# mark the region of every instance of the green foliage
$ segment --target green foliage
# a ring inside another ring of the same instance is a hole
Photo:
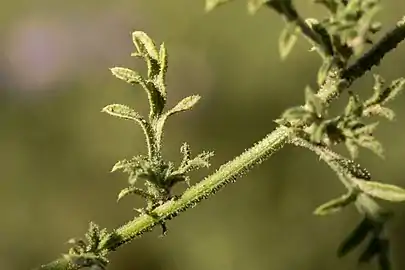
[[[114,104],[104,107],[102,111],[117,117],[136,121],[143,129],[145,134],[148,150],[148,157],[140,155],[134,157],[130,160],[122,160],[117,162],[113,167],[112,171],[121,170],[129,175],[128,182],[129,186],[120,191],[118,196],[118,200],[130,194],[135,194],[146,200],[147,208],[143,210],[146,213],[151,211],[158,206],[171,199],[172,197],[171,191],[174,185],[181,182],[189,183],[189,177],[186,173],[200,168],[209,166],[208,160],[214,154],[210,152],[204,152],[191,160],[189,146],[186,144],[182,146],[182,153],[186,147],[187,156],[183,157],[183,161],[181,165],[176,168],[172,162],[163,160],[161,152],[163,131],[164,125],[169,116],[191,109],[199,100],[201,96],[195,95],[187,97],[182,100],[174,107],[166,112],[163,112],[166,103],[167,95],[165,83],[165,78],[168,65],[168,60],[167,51],[163,43],[158,51],[152,39],[143,32],[135,31],[132,36],[134,44],[137,50],[132,56],[140,57],[146,62],[148,70],[147,74],[147,78],[145,78],[137,72],[126,68],[116,67],[111,69],[112,73],[118,78],[128,83],[140,85],[145,89],[148,95],[150,108],[149,120],[145,120],[139,113],[127,106],[118,104]],[[144,189],[135,186],[140,181],[144,181]]]
[[[106,257],[107,252],[104,250],[100,250],[99,247],[101,240],[109,236],[106,229],[99,230],[101,229],[95,223],[91,222],[88,231],[85,235],[86,241],[82,239],[70,239],[67,243],[74,245],[70,249],[68,254],[64,254],[63,257],[72,265],[80,267],[92,267],[96,266],[100,269],[105,269],[109,261]]]
[[[344,208],[345,207],[354,202],[355,202],[356,198],[356,194],[351,190],[349,192],[335,199],[331,200],[328,202],[323,204],[317,208],[314,212],[314,214],[319,215],[326,215],[338,212]]]
[[[359,152],[358,148],[361,146],[369,149],[381,157],[383,157],[383,148],[381,144],[373,135],[378,125],[378,122],[368,124],[364,122],[364,119],[371,116],[381,116],[393,121],[395,115],[392,110],[384,106],[387,102],[391,100],[404,88],[405,80],[402,78],[395,80],[387,87],[383,87],[383,81],[380,75],[375,75],[375,80],[374,93],[370,98],[365,101],[361,101],[359,96],[349,90],[349,100],[344,110],[341,115],[334,117],[328,117],[328,111],[321,99],[315,95],[313,91],[308,86],[305,90],[305,101],[306,106],[297,106],[286,110],[281,117],[283,119],[277,123],[289,123],[296,127],[302,122],[307,123],[309,127],[305,130],[311,137],[311,141],[318,143],[324,143],[328,145],[335,145],[344,142],[352,158],[356,158]]]
[[[375,199],[396,202],[405,201],[405,190],[394,185],[373,181],[370,173],[356,162],[333,151],[332,147],[337,144],[344,143],[353,159],[357,157],[360,145],[383,157],[382,144],[373,136],[379,122],[367,123],[363,119],[373,116],[381,116],[390,120],[394,119],[395,113],[385,106],[404,88],[405,78],[396,79],[387,86],[381,76],[375,75],[374,95],[364,101],[350,90],[348,103],[342,113],[334,117],[329,116],[330,101],[339,97],[354,81],[362,76],[405,38],[405,24],[403,20],[378,43],[362,56],[366,44],[372,44],[371,36],[381,28],[373,19],[380,6],[378,0],[313,0],[327,9],[330,16],[322,20],[302,17],[296,9],[292,0],[248,0],[248,9],[251,14],[263,7],[271,8],[285,20],[286,26],[279,37],[279,49],[282,60],[290,53],[300,33],[322,57],[323,62],[317,74],[319,91],[315,92],[308,85],[305,90],[305,105],[288,108],[276,122],[279,127],[240,155],[220,167],[216,172],[191,187],[189,172],[208,166],[212,152],[203,152],[192,158],[190,147],[186,142],[181,147],[182,161],[178,166],[162,157],[164,125],[169,116],[191,109],[201,98],[197,95],[186,97],[171,109],[165,110],[167,95],[165,80],[168,67],[168,54],[163,42],[158,49],[153,41],[145,32],[136,31],[131,35],[137,51],[130,55],[143,59],[146,63],[148,71],[146,76],[128,68],[116,67],[111,69],[112,74],[129,84],[141,86],[147,93],[150,110],[147,119],[128,106],[119,104],[106,105],[101,111],[122,119],[135,121],[143,129],[148,153],[119,161],[112,167],[112,172],[121,171],[128,174],[128,186],[119,191],[118,200],[133,194],[144,199],[146,206],[138,210],[139,216],[110,233],[91,223],[85,239],[74,239],[69,242],[74,245],[63,258],[43,266],[39,269],[76,269],[87,267],[105,268],[108,262],[106,255],[111,251],[159,225],[165,234],[167,230],[165,222],[207,198],[257,165],[289,143],[306,148],[315,153],[333,170],[347,190],[345,194],[319,206],[313,213],[317,215],[326,215],[338,212],[349,206],[354,205],[362,217],[362,221],[338,247],[338,256],[342,257],[366,241],[366,246],[359,258],[359,263],[368,262],[376,258],[381,270],[391,269],[389,257],[389,241],[384,235],[386,222],[392,217],[392,213],[381,207]],[[206,0],[205,9],[209,11],[231,0]],[[180,195],[172,195],[172,188],[178,183],[186,183],[189,187]],[[353,65],[348,60],[354,60]]]

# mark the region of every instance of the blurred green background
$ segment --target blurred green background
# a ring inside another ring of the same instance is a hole
[[[140,207],[141,200],[128,198],[117,204],[116,197],[120,189],[126,185],[126,175],[108,172],[117,160],[146,152],[142,132],[137,126],[101,113],[101,108],[110,103],[128,104],[144,114],[147,110],[146,94],[138,87],[133,88],[114,78],[107,69],[114,66],[125,66],[144,71],[143,63],[130,57],[133,47],[129,33],[135,30],[145,31],[158,42],[166,42],[170,58],[168,78],[169,107],[190,94],[200,94],[203,98],[193,110],[168,119],[165,136],[165,157],[175,161],[180,159],[179,149],[182,142],[189,142],[195,154],[207,149],[216,151],[211,168],[193,175],[194,183],[263,137],[275,127],[274,121],[286,108],[303,103],[303,90],[307,83],[315,87],[316,73],[320,63],[319,58],[302,37],[286,62],[279,61],[277,40],[284,23],[273,11],[261,10],[255,17],[247,14],[245,1],[236,1],[208,14],[203,12],[204,0],[150,1],[146,0],[82,1],[19,0],[3,2],[0,11],[0,167],[2,173],[0,191],[0,270],[29,269],[54,259],[69,248],[66,242],[69,238],[83,236],[91,220],[111,230],[135,216],[134,207]],[[356,269],[358,252],[340,260],[334,255],[338,244],[361,219],[353,208],[333,216],[321,218],[312,215],[313,208],[345,191],[336,176],[313,154],[305,150],[288,146],[260,166],[213,197],[168,223],[169,235],[158,239],[158,229],[123,247],[111,255],[110,270],[156,269],[173,270],[240,270],[250,269],[295,270]],[[360,151],[360,162],[370,170],[375,179],[405,186],[403,161],[405,157],[405,94],[391,103],[398,115],[394,124],[383,120],[377,134],[386,148],[386,161],[382,160],[367,150]],[[392,242],[392,258],[396,270],[405,269],[405,204],[386,205],[395,211],[396,217],[389,225],[389,235]],[[405,75],[405,45],[386,57],[381,66],[372,70],[389,80]],[[404,14],[405,2],[385,0],[379,18],[387,30]],[[370,73],[353,85],[352,89],[366,97],[371,94],[372,78]],[[323,10],[307,1],[296,1],[305,17],[324,16]],[[347,100],[345,95],[332,109],[338,113]],[[375,265],[364,265],[360,269],[376,269]],[[344,148],[337,148],[342,153],[347,154]]]

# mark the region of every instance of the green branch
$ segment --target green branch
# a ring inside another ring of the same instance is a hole
[[[292,129],[282,126],[277,128],[263,139],[234,159],[223,165],[214,173],[186,190],[180,197],[171,199],[144,214],[142,214],[126,224],[110,233],[106,234],[99,242],[93,254],[102,254],[103,256],[144,233],[150,230],[157,225],[162,225],[166,221],[172,219],[180,213],[195,206],[201,201],[214,194],[229,183],[233,182],[249,170],[262,162],[282,148],[290,139],[293,134]],[[353,81],[365,74],[372,66],[377,65],[385,54],[395,48],[401,41],[405,39],[405,23],[402,19],[395,28],[354,64],[346,69],[335,69],[330,71],[325,82],[322,86],[317,95],[326,105],[339,96],[341,92],[349,87]],[[41,266],[37,269],[48,270],[71,270],[78,269],[87,262],[75,263],[68,257],[62,258]],[[300,124],[305,127],[305,122]]]

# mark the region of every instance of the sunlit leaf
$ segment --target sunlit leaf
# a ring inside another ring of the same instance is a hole
[[[145,123],[147,123],[146,122],[141,115],[136,112],[131,108],[125,105],[119,104],[112,104],[105,106],[101,111],[117,117],[126,119],[130,120],[134,120],[138,122]]]
[[[133,42],[139,53],[145,56],[148,56],[156,60],[160,59],[159,58],[159,55],[154,43],[152,39],[145,33],[141,31],[134,31],[132,35]]]
[[[348,192],[340,197],[332,200],[318,207],[314,212],[314,214],[319,215],[326,215],[338,212],[348,205],[352,203],[356,200],[356,194],[352,192]]]
[[[205,11],[207,12],[211,11],[217,7],[228,2],[233,1],[231,0],[206,0],[205,3]]]
[[[356,183],[357,187],[362,191],[367,194],[373,197],[385,200],[398,202],[405,201],[405,189],[402,188],[395,185],[387,184],[379,182],[371,181],[367,181],[357,180]]]
[[[279,38],[279,51],[281,59],[284,60],[289,54],[296,43],[298,37],[297,36],[298,27],[293,23],[289,23],[282,31]]]
[[[141,75],[137,72],[127,68],[119,67],[115,67],[110,69],[113,75],[122,80],[126,81],[127,83],[144,85],[146,83],[145,82]]]
[[[131,186],[132,187],[128,187],[121,190],[118,196],[117,201],[121,200],[124,197],[130,194],[135,194],[141,196],[141,197],[147,199],[152,200],[154,199],[153,195],[139,188]]]
[[[168,115],[170,115],[183,111],[191,109],[200,99],[202,97],[198,95],[193,95],[188,97],[187,97],[182,100],[174,107],[167,112]]]
[[[248,12],[253,15],[254,14],[266,3],[272,1],[270,0],[248,0],[247,6],[248,8]]]

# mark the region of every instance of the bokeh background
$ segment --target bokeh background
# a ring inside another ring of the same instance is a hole
[[[144,114],[147,110],[146,94],[138,87],[132,87],[113,77],[108,68],[115,66],[124,66],[145,71],[143,63],[130,57],[133,47],[129,33],[135,30],[145,31],[159,43],[165,41],[169,52],[169,71],[168,75],[169,107],[190,94],[200,94],[203,98],[193,110],[169,119],[166,129],[164,154],[169,160],[180,161],[179,147],[183,141],[189,142],[195,154],[207,149],[216,151],[211,168],[192,175],[195,182],[250,146],[276,127],[273,121],[287,108],[303,102],[303,89],[308,83],[314,87],[320,60],[304,39],[300,38],[296,47],[285,62],[278,57],[278,36],[284,23],[272,10],[262,10],[255,17],[247,14],[245,1],[236,1],[208,14],[203,12],[204,1],[92,0],[82,1],[18,0],[2,2],[0,13],[0,168],[1,172],[0,199],[0,270],[30,269],[55,258],[68,249],[67,239],[84,235],[91,220],[111,230],[135,216],[134,207],[140,207],[141,200],[127,198],[117,205],[116,197],[120,189],[126,185],[126,174],[108,172],[117,160],[146,152],[141,129],[131,123],[100,113],[101,108],[110,103],[128,104]],[[312,212],[318,205],[341,194],[344,190],[334,173],[313,154],[305,150],[288,146],[260,166],[219,193],[169,223],[169,235],[159,239],[159,228],[111,254],[110,270],[208,270],[239,270],[251,269],[294,270],[357,269],[358,252],[339,260],[335,254],[338,244],[361,219],[354,208],[330,217],[314,217]],[[405,94],[391,103],[397,114],[396,122],[382,121],[377,136],[385,145],[386,159],[382,160],[367,150],[361,151],[359,162],[372,172],[374,179],[405,186]],[[397,215],[389,225],[389,234],[392,241],[392,259],[396,270],[405,269],[405,204],[388,205]],[[372,69],[390,80],[405,75],[405,43],[387,57],[379,68]],[[405,13],[404,1],[383,1],[383,10],[378,17],[388,30]],[[353,85],[352,89],[366,97],[372,93],[371,72]],[[308,1],[296,1],[305,17],[320,17],[325,12]],[[346,94],[331,110],[338,113],[347,101]],[[360,269],[376,269],[374,265],[363,265]],[[347,154],[344,148],[336,148],[342,153]]]

